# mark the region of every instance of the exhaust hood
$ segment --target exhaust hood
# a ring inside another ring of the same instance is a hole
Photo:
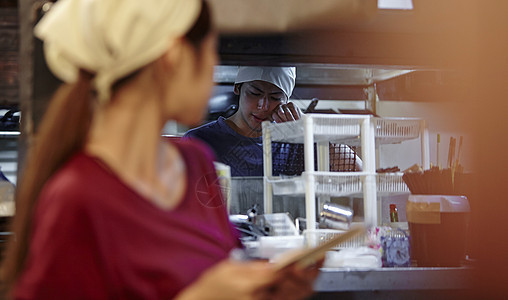
[[[365,22],[373,18],[377,11],[377,0],[322,0],[316,1],[298,0],[207,0],[210,4],[217,29],[221,34],[254,33],[283,33],[293,31],[326,28],[333,28],[339,26]]]
[[[455,97],[460,97],[462,89],[456,87],[463,82],[462,72],[474,58],[470,57],[471,51],[462,51],[474,47],[471,37],[475,27],[474,18],[475,6],[471,1],[453,0],[379,0],[375,1],[345,0],[317,1],[293,0],[210,0],[220,35],[219,51],[220,64],[216,69],[214,78],[216,83],[227,84],[232,82],[238,65],[276,65],[297,67],[297,86],[336,89],[339,94],[357,90],[356,94],[346,99],[353,98],[366,87],[373,87],[381,93],[380,98],[399,100],[404,99],[421,101],[440,98],[443,90],[457,90]]]

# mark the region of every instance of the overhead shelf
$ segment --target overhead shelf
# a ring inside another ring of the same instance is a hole
[[[362,67],[348,68],[344,66],[338,66],[323,64],[303,65],[305,64],[296,64],[297,70],[296,85],[334,85],[357,86],[366,86],[401,76],[415,71],[414,70],[367,67]],[[233,84],[238,72],[238,66],[219,65],[214,68],[214,82],[220,84]]]

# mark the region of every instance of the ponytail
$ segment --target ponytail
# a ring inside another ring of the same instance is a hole
[[[0,275],[4,291],[9,291],[17,280],[24,267],[28,252],[32,226],[32,221],[38,197],[45,183],[73,154],[82,149],[86,141],[93,113],[93,108],[91,98],[91,82],[93,75],[82,70],[76,83],[62,85],[53,96],[40,126],[33,145],[29,150],[26,163],[16,191],[16,213],[10,228],[14,234],[8,243],[5,256],[2,263]]]

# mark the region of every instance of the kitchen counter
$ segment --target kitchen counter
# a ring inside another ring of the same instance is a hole
[[[431,299],[448,299],[467,295],[473,278],[473,269],[469,267],[446,268],[440,267],[426,268],[411,267],[407,268],[381,268],[369,270],[347,269],[323,268],[314,285],[315,295],[310,299],[335,299],[338,295],[343,299]]]

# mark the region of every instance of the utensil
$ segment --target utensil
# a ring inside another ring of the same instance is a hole
[[[345,230],[349,229],[350,225],[352,221],[353,214],[353,210],[349,207],[330,202],[324,202],[321,210],[320,217],[320,225],[321,225],[327,228],[331,228]]]

